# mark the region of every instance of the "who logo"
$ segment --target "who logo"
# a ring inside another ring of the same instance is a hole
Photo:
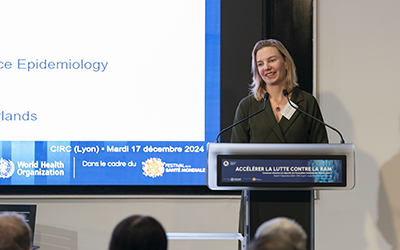
[[[10,160],[6,160],[2,158],[0,160],[0,178],[7,179],[5,178],[10,178],[13,174],[15,170],[15,166],[13,162]]]

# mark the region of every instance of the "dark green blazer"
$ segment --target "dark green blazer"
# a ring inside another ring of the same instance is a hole
[[[236,143],[324,143],[328,143],[328,139],[326,129],[324,125],[305,115],[298,111],[294,113],[290,120],[282,117],[279,123],[277,121],[273,113],[269,100],[266,101],[266,109],[262,112],[242,123],[234,127],[232,133],[231,142]],[[323,121],[322,115],[318,104],[314,96],[306,92],[296,88],[292,94],[291,101],[298,105],[299,109]],[[251,95],[241,100],[236,111],[234,123],[262,109],[264,101],[258,101]]]

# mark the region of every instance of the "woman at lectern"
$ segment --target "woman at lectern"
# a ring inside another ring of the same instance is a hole
[[[252,66],[253,82],[250,87],[251,94],[240,101],[235,114],[234,122],[243,121],[233,128],[230,142],[237,143],[328,143],[327,131],[324,125],[295,109],[297,108],[323,122],[322,115],[318,104],[314,96],[298,88],[296,68],[292,58],[282,43],[273,39],[257,41],[252,52]],[[311,191],[277,191],[249,191],[250,209],[250,228],[249,232],[251,236],[260,224],[276,215],[283,216],[301,221],[310,221],[302,217],[304,208],[303,203],[307,204],[311,196]],[[242,200],[239,223],[239,232],[244,233],[244,196],[242,192]],[[246,120],[250,116],[263,109],[265,104],[265,110]],[[311,225],[306,227],[309,235],[311,231]],[[288,103],[288,99],[292,102],[293,107]],[[282,199],[286,202],[276,202]]]
[[[234,127],[232,133],[231,142],[238,143],[327,143],[328,139],[325,126],[319,122],[299,112],[288,103],[288,97],[293,105],[297,105],[299,109],[320,120],[323,121],[322,115],[318,104],[315,98],[310,94],[297,88],[298,85],[295,65],[289,53],[280,41],[272,39],[257,42],[252,52],[252,66],[253,82],[250,87],[251,94],[240,101],[235,114],[234,122],[237,122],[263,109],[265,101],[265,110]],[[287,97],[283,94],[286,89]]]

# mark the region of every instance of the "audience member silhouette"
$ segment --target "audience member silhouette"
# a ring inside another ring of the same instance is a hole
[[[258,238],[255,238],[250,244],[247,248],[247,250],[297,250],[297,249],[291,240],[290,240],[286,237],[282,237],[278,235],[265,235]]]
[[[295,250],[306,250],[306,245],[307,235],[305,231],[300,224],[293,220],[285,217],[278,217],[273,219],[272,219],[265,222],[258,227],[255,234],[255,239],[260,238],[264,236],[276,236],[276,238],[281,238],[282,240],[292,242]]]
[[[153,218],[148,216],[138,215],[133,215],[123,220],[114,228],[109,246],[109,250],[167,250],[167,240],[166,233],[162,226],[158,221]]]
[[[5,212],[0,214],[0,250],[30,250],[31,248],[32,239],[31,230],[24,217],[24,216],[19,214],[15,212]]]

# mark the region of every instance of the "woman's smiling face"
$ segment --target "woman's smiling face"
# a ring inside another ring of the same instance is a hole
[[[280,52],[273,46],[268,46],[270,47],[265,47],[256,52],[256,61],[259,74],[266,84],[271,86],[274,85],[281,85],[286,88],[285,82],[286,76],[286,71],[287,67],[284,59]]]

